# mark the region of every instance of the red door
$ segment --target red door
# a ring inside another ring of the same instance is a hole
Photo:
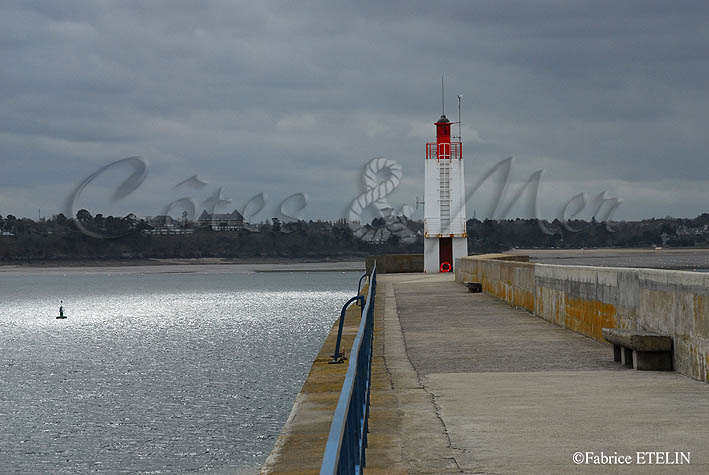
[[[453,270],[452,240],[452,238],[439,238],[439,264],[441,272],[452,272]]]

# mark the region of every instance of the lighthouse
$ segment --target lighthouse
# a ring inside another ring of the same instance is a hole
[[[451,141],[451,123],[443,111],[441,117],[435,122],[436,132],[436,142],[426,143],[424,211],[424,269],[425,273],[453,272],[456,258],[467,256],[467,244],[465,200],[464,170],[461,141]]]

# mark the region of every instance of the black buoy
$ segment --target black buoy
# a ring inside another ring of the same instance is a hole
[[[55,318],[58,319],[64,319],[68,318],[64,315],[63,303],[63,299],[61,302],[60,300],[59,315]]]

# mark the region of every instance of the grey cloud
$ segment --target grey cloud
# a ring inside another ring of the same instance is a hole
[[[663,214],[690,215],[705,211],[694,190],[707,182],[705,116],[709,101],[706,26],[709,7],[702,2],[511,1],[507,2],[223,2],[160,1],[154,2],[122,1],[4,2],[0,8],[0,165],[0,212],[34,216],[38,207],[57,213],[52,207],[85,176],[113,160],[136,154],[151,161],[151,175],[144,186],[163,190],[196,173],[240,201],[262,191],[275,196],[307,191],[311,198],[307,217],[337,218],[359,191],[359,171],[370,157],[382,155],[402,162],[406,176],[391,202],[412,203],[423,187],[423,138],[418,137],[419,123],[433,123],[440,111],[438,80],[446,74],[448,113],[454,118],[455,94],[464,94],[464,120],[482,139],[465,143],[468,182],[508,155],[516,155],[515,178],[523,181],[534,170],[544,168],[549,210],[566,180],[594,195],[604,180],[617,190],[647,190],[662,179],[675,183],[676,199],[668,200],[666,194],[627,196],[618,216],[631,218]],[[155,191],[144,189],[127,202],[139,214],[155,214]],[[22,188],[29,198],[9,201]]]

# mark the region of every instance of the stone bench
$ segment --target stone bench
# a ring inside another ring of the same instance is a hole
[[[478,293],[482,292],[482,284],[478,282],[471,282],[467,281],[463,283],[468,289],[469,292],[474,293]]]
[[[614,354],[614,361],[620,361],[623,365],[639,370],[651,370],[672,371],[672,337],[642,330],[633,330],[609,328],[602,328],[603,337],[609,342],[613,344]]]

